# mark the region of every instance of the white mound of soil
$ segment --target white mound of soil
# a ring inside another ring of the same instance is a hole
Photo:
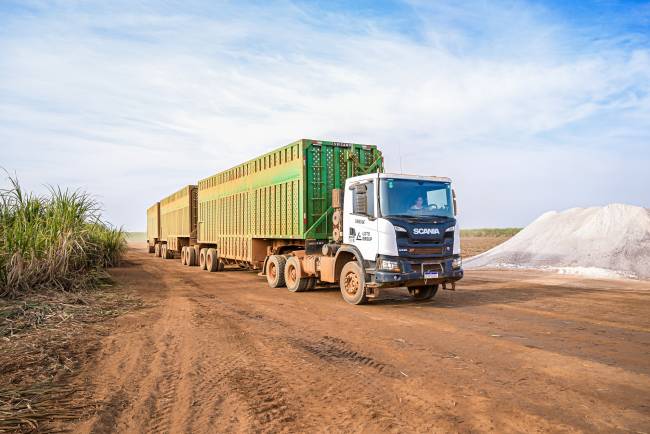
[[[465,268],[529,268],[554,270],[561,273],[590,275],[596,277],[626,277],[650,279],[650,209],[622,204],[612,204],[603,207],[575,208],[560,212],[553,211],[545,213],[512,238],[488,251],[468,259],[464,263]]]

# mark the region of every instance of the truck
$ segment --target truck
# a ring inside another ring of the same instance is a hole
[[[417,300],[426,300],[434,296],[440,286],[455,288],[455,283],[463,277],[459,231],[456,216],[456,197],[449,178],[385,173],[382,153],[373,145],[302,139],[199,181],[197,199],[196,241],[189,239],[180,258],[185,265],[197,265],[200,269],[212,272],[222,271],[230,265],[259,271],[273,289],[286,286],[292,292],[308,291],[318,285],[338,285],[343,299],[353,305],[363,304],[376,297],[382,288],[403,287]],[[182,258],[192,256],[195,262]]]

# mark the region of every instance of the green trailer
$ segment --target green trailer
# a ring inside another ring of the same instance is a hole
[[[331,239],[333,227],[333,189],[343,189],[346,178],[367,173],[383,171],[383,161],[381,153],[376,146],[318,140],[302,139],[204,179],[198,181],[198,202],[197,245],[201,267],[215,270],[226,264],[237,264],[257,269],[262,267],[267,256],[303,249],[311,241],[322,244]]]

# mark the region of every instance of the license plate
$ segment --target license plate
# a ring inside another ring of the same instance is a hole
[[[434,278],[438,278],[438,272],[430,271],[424,271],[424,277],[425,279]]]

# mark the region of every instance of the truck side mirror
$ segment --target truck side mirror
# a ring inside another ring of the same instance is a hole
[[[453,207],[453,211],[455,217],[457,214],[457,206],[456,193],[454,189],[452,189]]]

